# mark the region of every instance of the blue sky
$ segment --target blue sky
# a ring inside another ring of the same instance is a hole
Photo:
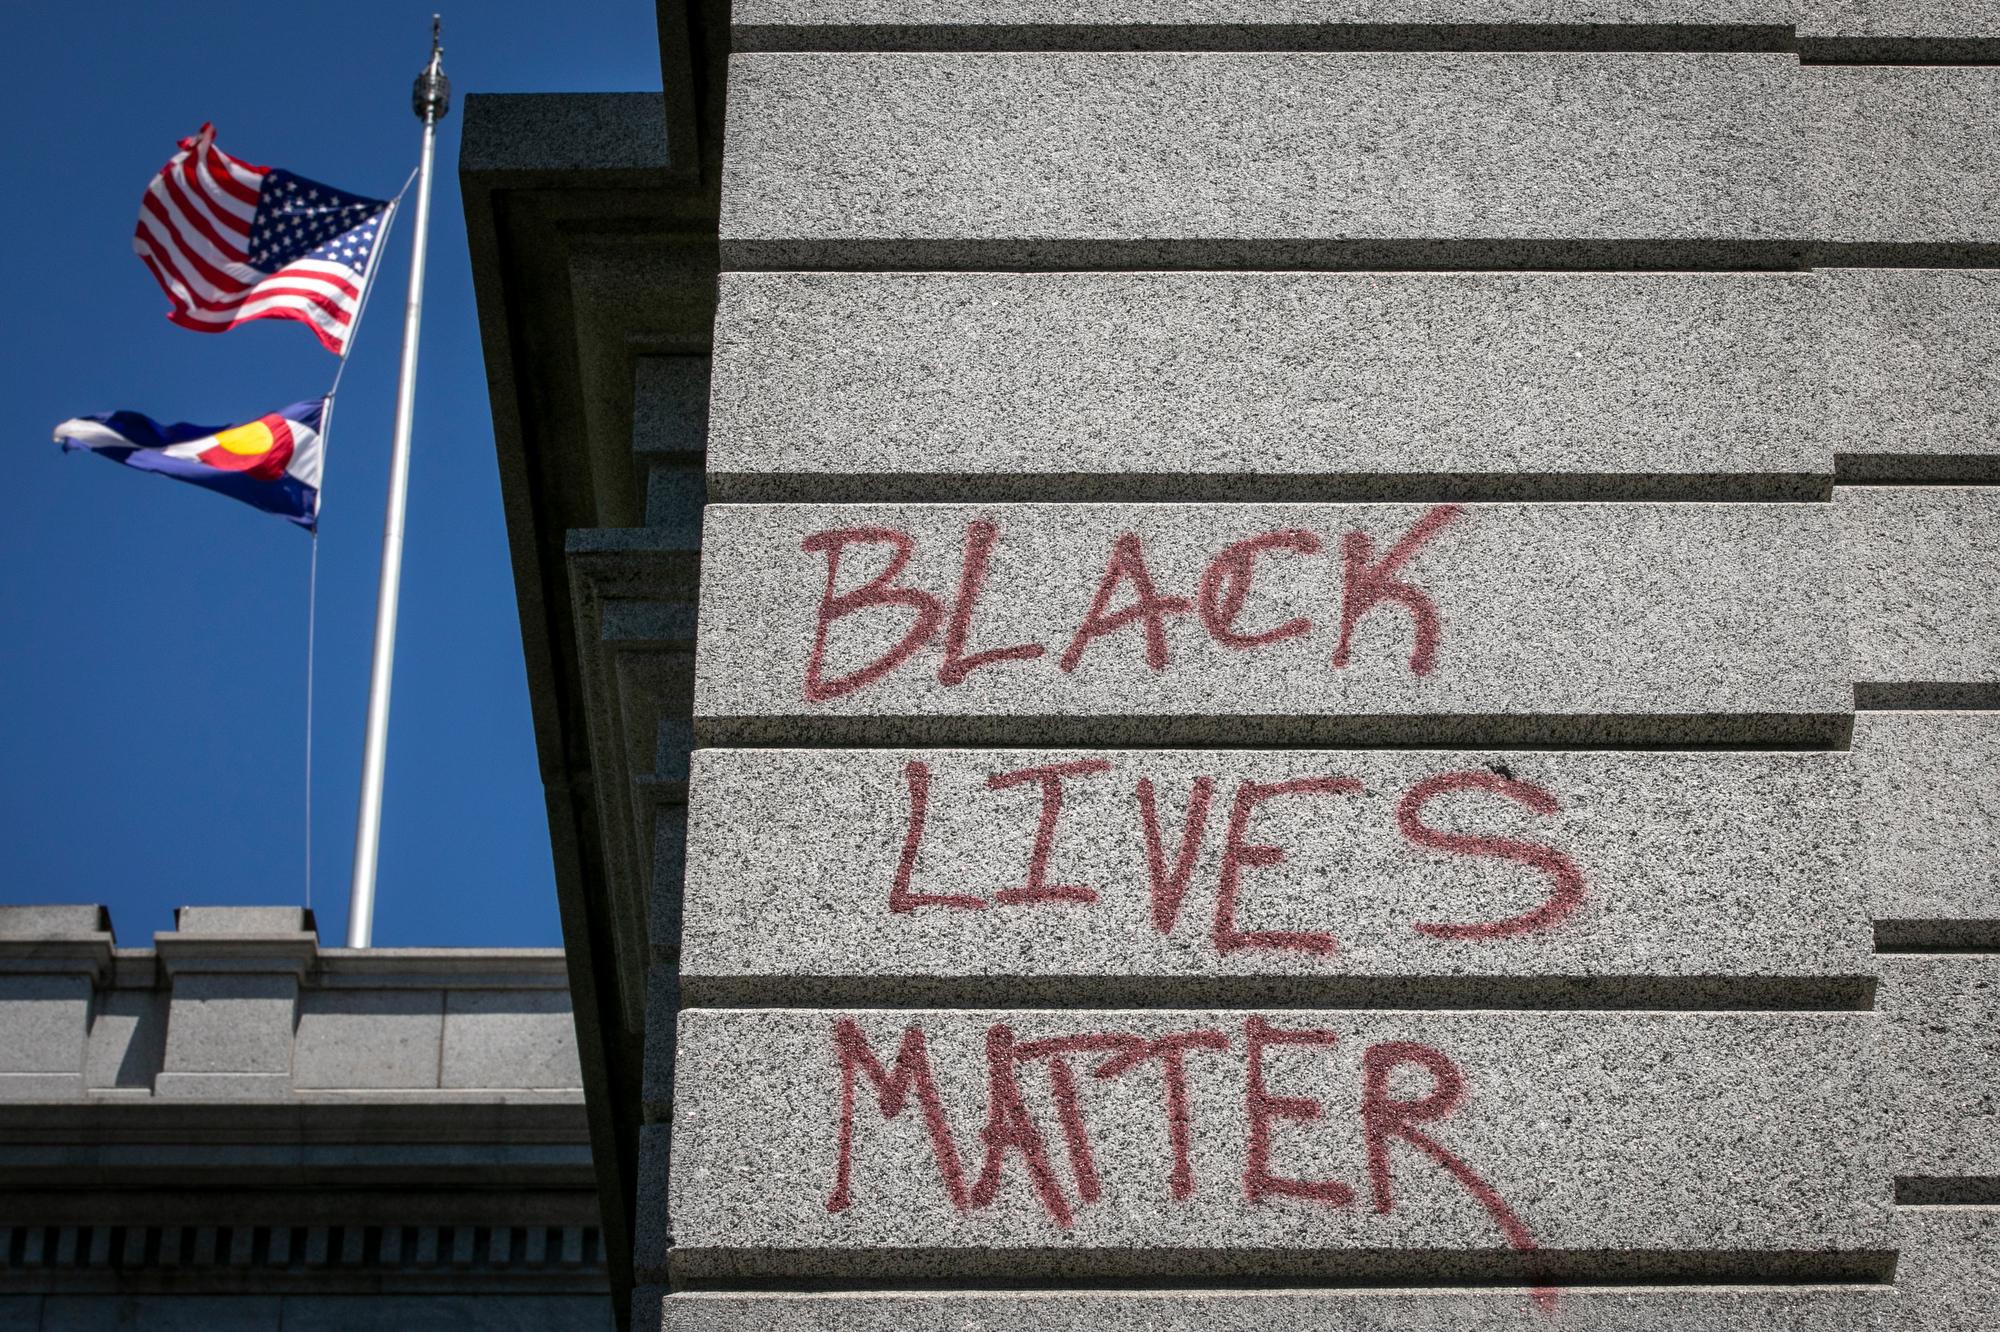
[[[68,416],[128,407],[168,421],[238,422],[325,390],[336,364],[302,325],[270,319],[218,336],[169,325],[164,297],[129,247],[140,194],[180,138],[212,119],[228,152],[364,194],[390,195],[415,163],[419,134],[408,90],[426,55],[430,4],[378,0],[133,4],[126,0],[14,0],[0,71],[0,104],[10,125],[0,411],[11,462],[0,496],[0,902],[105,902],[123,945],[145,945],[178,905],[298,903],[305,899],[304,697],[309,537],[285,522],[215,495],[54,447],[50,428]],[[382,946],[559,944],[545,810],[537,771],[456,170],[461,107],[456,103],[440,134],[375,942]],[[324,942],[343,938],[408,231],[396,234],[342,388],[322,499],[311,891]],[[483,0],[445,12],[446,66],[456,92],[639,90],[660,86],[652,5],[643,0],[575,7],[534,0]]]

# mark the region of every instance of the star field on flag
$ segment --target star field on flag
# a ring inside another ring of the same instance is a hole
[[[248,165],[216,147],[214,126],[205,124],[156,175],[143,198],[133,247],[173,302],[168,317],[179,326],[217,333],[258,318],[287,318],[307,323],[330,352],[344,354],[387,222],[391,203],[342,191],[276,168]]]

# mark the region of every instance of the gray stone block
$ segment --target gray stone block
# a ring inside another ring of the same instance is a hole
[[[634,1268],[641,1280],[666,1280],[669,1272],[673,1239],[668,1199],[672,1141],[670,1125],[659,1123],[641,1125],[638,1159],[637,1200],[634,1230]],[[669,1022],[668,1031],[673,1032],[677,1024]]]
[[[1298,1276],[1356,1284],[1604,1283],[1650,1276],[1877,1278],[1887,1274],[1890,1210],[1869,1051],[1878,1020],[1868,1014],[1467,1013],[1358,1011],[1206,1012],[688,1010],[683,1013],[670,1199],[678,1278],[831,1274],[959,1281],[975,1277]],[[1178,1098],[1166,1046],[1135,1044],[1174,1037],[1220,1044],[1183,1050]],[[853,1129],[842,1132],[842,1028],[853,1067]],[[903,1113],[884,1121],[875,1073],[895,1087]],[[1089,1052],[1026,1044],[1066,1038],[1102,1040]],[[895,1064],[922,1039],[933,1083],[923,1086],[913,1052]],[[1109,1050],[1138,1060],[1103,1077]],[[841,1140],[851,1143],[846,1190],[841,1188]]]
[[[1797,14],[1800,48],[1820,60],[1938,60],[1993,59],[2000,46],[2000,6],[1989,0],[1957,4],[1942,0],[1814,0]]]
[[[31,904],[0,905],[0,940],[90,938],[96,935],[112,933],[108,909],[100,905],[72,904],[35,905]]]
[[[310,910],[297,907],[260,906],[230,906],[212,907],[187,906],[176,909],[175,932],[182,935],[275,935],[317,932]]]
[[[788,27],[818,29],[907,27],[987,29],[1081,27],[1142,29],[1165,26],[1293,27],[1391,23],[1534,25],[1569,23],[1584,25],[1669,25],[1693,27],[1717,23],[1790,24],[1800,6],[1776,0],[1624,0],[1609,4],[1570,0],[737,0],[730,14],[735,31]]]
[[[1605,6],[1562,0],[1283,0],[1268,4],[1250,0],[1007,0],[989,5],[965,0],[748,0],[732,7],[732,48],[737,51],[812,50],[1066,50],[1649,49],[1788,49],[1795,8],[1775,0],[1725,0],[1707,5],[1681,0],[1628,0]]]
[[[2000,947],[2000,859],[1993,851],[2000,842],[2000,792],[1991,775],[2000,768],[2000,714],[1926,711],[1857,714],[1853,745],[1853,765],[1860,822],[1862,878],[1870,889],[1879,940],[1886,946]]]
[[[1061,53],[749,55],[731,59],[721,222],[725,267],[1521,266],[1664,267],[1702,254],[1701,266],[1797,262],[1801,89],[1796,57],[1780,54],[1571,54]]]
[[[684,804],[662,807],[655,816],[652,869],[648,893],[647,927],[649,944],[658,956],[670,959],[678,954],[682,934],[683,894],[686,863],[687,809]],[[682,750],[678,755],[684,781],[690,751]],[[691,741],[691,722],[681,721],[676,728],[686,731]]]
[[[679,537],[684,535],[690,546],[698,539],[701,510],[706,501],[706,480],[698,461],[687,463],[677,462],[654,463],[647,471],[646,523],[648,528],[667,529]]]
[[[643,356],[634,360],[633,425],[633,446],[635,454],[646,455],[697,453],[704,447],[708,416],[710,358],[706,356]]]
[[[1896,1305],[1893,1291],[1877,1286],[1797,1288],[1660,1287],[1624,1290],[1567,1288],[1557,1295],[1554,1317],[1514,1290],[1346,1290],[1064,1291],[1060,1292],[698,1293],[635,1292],[634,1328],[654,1332],[971,1332],[1101,1332],[1106,1329],[1178,1332],[1544,1332],[1553,1325],[1570,1332],[1888,1332]]]
[[[647,975],[646,1019],[643,1046],[643,1067],[640,1096],[642,1113],[647,1120],[665,1120],[670,1116],[674,1085],[675,1019],[681,1004],[681,977],[677,966],[656,964],[649,968]]]
[[[114,965],[114,943],[107,911],[100,906],[30,905],[0,908],[0,1101],[66,1100],[82,1095],[93,1002],[97,987],[110,981]]]
[[[695,708],[697,735],[708,745],[796,736],[875,743],[1034,742],[1048,744],[1317,742],[1327,744],[1844,744],[1851,701],[1827,505],[1490,504],[1458,508],[1387,505],[710,506],[705,530]],[[896,584],[905,604],[864,606],[830,621],[810,701],[806,689],[823,599],[839,611],[886,570],[896,549],[884,532],[849,541],[828,532],[893,528],[912,544]],[[1105,634],[1139,598],[1132,577],[1142,559],[1157,597],[1180,601]],[[982,534],[991,534],[981,595],[957,596],[970,544],[976,573]],[[948,685],[967,658],[1007,646],[1038,655],[990,662]],[[1293,545],[1248,556],[1240,543],[1266,537]],[[1233,572],[1249,559],[1253,570],[1247,594]],[[956,638],[963,655],[948,662],[941,649]],[[827,588],[830,558],[840,563],[836,589]],[[912,587],[936,601],[917,608]]]
[[[150,1089],[164,1058],[170,995],[154,990],[113,989],[98,994],[86,1052],[85,1083],[91,1089]]]
[[[289,1093],[298,981],[294,975],[245,972],[179,974],[174,979],[162,1070],[154,1085],[160,1096],[195,1097],[275,1096]]]
[[[1883,1065],[1892,1092],[1890,1168],[1931,1201],[1948,1201],[1951,1181],[1966,1181],[1967,1191],[1985,1200],[2000,1180],[2000,955],[1988,954],[1882,956],[1878,1006],[1885,1020]]]
[[[155,1077],[154,1092],[157,1097],[183,1100],[237,1101],[282,1099],[292,1091],[289,1075],[248,1073],[182,1073],[163,1071]]]
[[[10,1083],[21,1077],[34,1078],[37,1084],[51,1076],[77,1084],[70,1090],[80,1091],[93,992],[91,980],[87,975],[31,974],[0,974],[0,1078],[0,1097],[11,1097]]]
[[[534,179],[571,172],[622,173],[655,181],[668,167],[665,99],[659,92],[471,94],[464,99],[460,171],[464,175],[519,175]]]
[[[575,1089],[582,1087],[570,1000],[567,991],[468,991],[452,991],[446,995],[441,1082],[443,1088]]]
[[[1900,1253],[1897,1272],[1897,1287],[1901,1312],[1898,1332],[1991,1332],[1995,1307],[2000,1307],[2000,1207],[1900,1207],[1897,1214]]]
[[[292,1081],[296,1089],[434,1088],[439,1086],[445,998],[439,990],[310,990],[300,998]]]
[[[1823,299],[1818,274],[978,273],[974,274],[735,273],[722,277],[708,473],[716,499],[930,499],[1823,497],[1831,487],[1832,451],[1799,402],[1800,384],[1813,382]],[[1953,376],[1933,364],[1939,406]],[[1899,385],[1900,363],[1870,373]]]
[[[741,0],[731,8],[732,44],[736,51],[808,50],[1189,49],[1333,49],[1446,42],[1485,44],[1512,38],[1522,50],[1546,43],[1581,50],[1596,44],[1634,50],[1656,41],[1666,49],[1699,49],[1703,44],[1777,37],[1796,25],[1800,42],[1818,58],[1965,58],[1989,49],[2000,28],[2000,11],[1988,0],[1953,7],[1938,0],[1816,0],[1804,5],[1773,0],[1626,0],[1610,5],[1554,0],[997,0]]]
[[[711,750],[698,753],[682,978],[690,1004],[875,1002],[983,994],[988,1003],[1030,990],[1040,1001],[1249,1002],[1274,998],[1441,1007],[1498,999],[1538,1006],[1612,1002],[1645,1007],[1868,1004],[1874,970],[1865,889],[1848,874],[1853,815],[1844,756],[1828,754]],[[992,790],[994,776],[1081,762],[1098,770],[1061,779],[1053,839],[1037,836],[1046,798],[1039,777]],[[1020,900],[1040,844],[1049,847],[1041,874],[1078,900]],[[1349,789],[1274,797],[1280,784],[1332,777]],[[1279,846],[1282,863],[1259,865],[1227,851],[1229,846]]]
[[[1865,707],[1993,707],[2000,696],[2000,549],[1991,538],[2000,519],[2000,491],[1988,487],[1838,487],[1835,496],[1858,705]]]
[[[1926,246],[1946,255],[1956,246],[1990,247],[2000,240],[2000,68],[1967,66],[1949,67],[1805,65],[1801,69],[1814,238],[1830,243]]]
[[[2000,270],[1832,269],[1815,273],[1815,285],[1822,294],[1823,359],[1816,372],[1827,391],[1825,430],[1843,481],[1923,482],[1996,479],[2000,474]]]

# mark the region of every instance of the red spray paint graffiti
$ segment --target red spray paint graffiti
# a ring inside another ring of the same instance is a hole
[[[1508,838],[1449,833],[1423,823],[1423,810],[1434,798],[1455,792],[1486,791],[1505,796],[1542,815],[1558,813],[1561,804],[1539,785],[1477,770],[1432,775],[1409,789],[1398,804],[1396,816],[1400,833],[1420,847],[1463,855],[1503,859],[1535,868],[1549,878],[1552,890],[1541,906],[1504,920],[1461,924],[1419,923],[1413,927],[1423,934],[1446,939],[1498,939],[1550,929],[1574,913],[1587,897],[1583,875],[1569,856],[1548,846]]]
[[[871,526],[831,529],[806,536],[801,550],[825,557],[826,570],[804,676],[804,698],[815,705],[857,693],[898,670],[942,635],[942,658],[935,676],[944,687],[959,686],[979,669],[1038,661],[1050,652],[1047,642],[1033,641],[973,650],[974,627],[1002,534],[998,523],[984,518],[969,520],[948,615],[942,595],[901,582],[917,549],[915,537],[894,528]],[[1324,542],[1316,533],[1286,527],[1235,540],[1208,561],[1192,597],[1161,590],[1146,558],[1143,537],[1128,530],[1115,538],[1095,590],[1055,664],[1067,675],[1077,672],[1097,642],[1137,626],[1147,669],[1159,674],[1172,666],[1169,622],[1192,611],[1210,639],[1236,653],[1265,648],[1311,633],[1316,621],[1301,613],[1262,630],[1240,627],[1262,556],[1288,553],[1301,559],[1323,554]],[[1407,567],[1463,511],[1456,505],[1434,506],[1377,560],[1373,537],[1351,530],[1340,538],[1341,584],[1333,667],[1348,666],[1355,627],[1379,606],[1397,605],[1411,617],[1414,640],[1408,668],[1420,677],[1435,668],[1444,618],[1429,592],[1404,577]],[[872,618],[863,627],[899,635],[872,659],[829,677],[829,642],[834,624],[872,610],[895,614],[876,629]],[[852,547],[890,546],[887,565],[857,586],[841,591],[843,566]]]
[[[1102,1201],[1109,1187],[1096,1153],[1073,1058],[1107,1055],[1092,1071],[1093,1080],[1117,1080],[1146,1062],[1158,1061],[1169,1142],[1168,1189],[1173,1200],[1186,1202],[1198,1191],[1192,1146],[1195,1136],[1185,1060],[1192,1051],[1228,1056],[1236,1048],[1224,1032],[1204,1028],[1149,1037],[1114,1030],[1023,1040],[1008,1023],[993,1024],[985,1034],[986,1118],[979,1135],[984,1149],[979,1175],[968,1187],[957,1142],[932,1071],[926,1034],[920,1022],[905,1025],[892,1068],[885,1068],[853,1017],[842,1017],[834,1023],[833,1043],[840,1088],[835,1126],[835,1182],[825,1207],[836,1214],[854,1206],[854,1142],[860,1080],[870,1082],[881,1114],[891,1119],[917,1101],[945,1196],[960,1211],[990,1207],[1005,1184],[1008,1157],[1018,1156],[1029,1190],[1053,1225],[1069,1230],[1079,1209]],[[1389,1215],[1396,1206],[1391,1148],[1403,1143],[1443,1170],[1492,1219],[1508,1246],[1528,1256],[1540,1251],[1527,1225],[1489,1180],[1439,1139],[1433,1129],[1467,1104],[1467,1076],[1449,1056],[1432,1046],[1404,1040],[1369,1043],[1362,1052],[1359,1106],[1366,1178],[1374,1214]],[[1302,1179],[1280,1174],[1273,1165],[1275,1123],[1311,1126],[1326,1119],[1329,1107],[1314,1097],[1272,1091],[1267,1053],[1275,1046],[1335,1050],[1341,1034],[1324,1028],[1286,1028],[1253,1013],[1244,1019],[1242,1193],[1251,1206],[1290,1200],[1342,1208],[1356,1203],[1355,1187],[1337,1178]],[[1073,1204],[1052,1164],[1040,1122],[1018,1075],[1021,1065],[1040,1062],[1049,1069],[1050,1103],[1065,1149],[1077,1201]],[[1396,1097],[1390,1087],[1397,1068],[1419,1066],[1431,1077],[1431,1091],[1415,1100]],[[1538,1285],[1533,1295],[1544,1308],[1553,1308],[1554,1289]]]
[[[1464,922],[1415,922],[1411,929],[1441,940],[1496,941],[1553,930],[1574,915],[1589,897],[1585,877],[1572,857],[1547,844],[1514,838],[1445,831],[1425,821],[1426,810],[1439,799],[1473,792],[1499,796],[1542,816],[1560,812],[1560,801],[1536,783],[1479,770],[1430,774],[1411,785],[1396,802],[1394,820],[1398,833],[1414,847],[1451,856],[1512,862],[1547,877],[1549,888],[1543,902],[1528,911],[1495,920]],[[1261,949],[1330,957],[1339,950],[1335,933],[1322,930],[1247,930],[1238,924],[1246,871],[1284,864],[1290,852],[1282,846],[1249,841],[1250,823],[1261,804],[1284,797],[1357,795],[1365,789],[1359,778],[1321,775],[1274,782],[1239,781],[1235,787],[1217,878],[1211,940],[1219,954]],[[1150,923],[1160,935],[1174,932],[1205,842],[1217,782],[1201,774],[1192,783],[1170,859],[1156,782],[1142,774],[1134,790]],[[1104,776],[1114,771],[1109,759],[1082,759],[992,774],[983,783],[992,792],[1035,783],[1041,796],[1025,883],[993,892],[992,902],[1000,905],[1095,904],[1101,895],[1097,885],[1049,882],[1068,779]],[[905,835],[889,895],[889,911],[900,914],[926,907],[982,909],[988,899],[967,893],[925,893],[912,889],[928,820],[931,775],[928,764],[914,760],[903,767],[908,794]]]

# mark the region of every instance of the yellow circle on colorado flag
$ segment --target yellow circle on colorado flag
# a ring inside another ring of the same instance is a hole
[[[275,443],[273,432],[265,421],[259,420],[219,432],[215,437],[216,443],[229,453],[241,456],[255,456],[269,452]]]

